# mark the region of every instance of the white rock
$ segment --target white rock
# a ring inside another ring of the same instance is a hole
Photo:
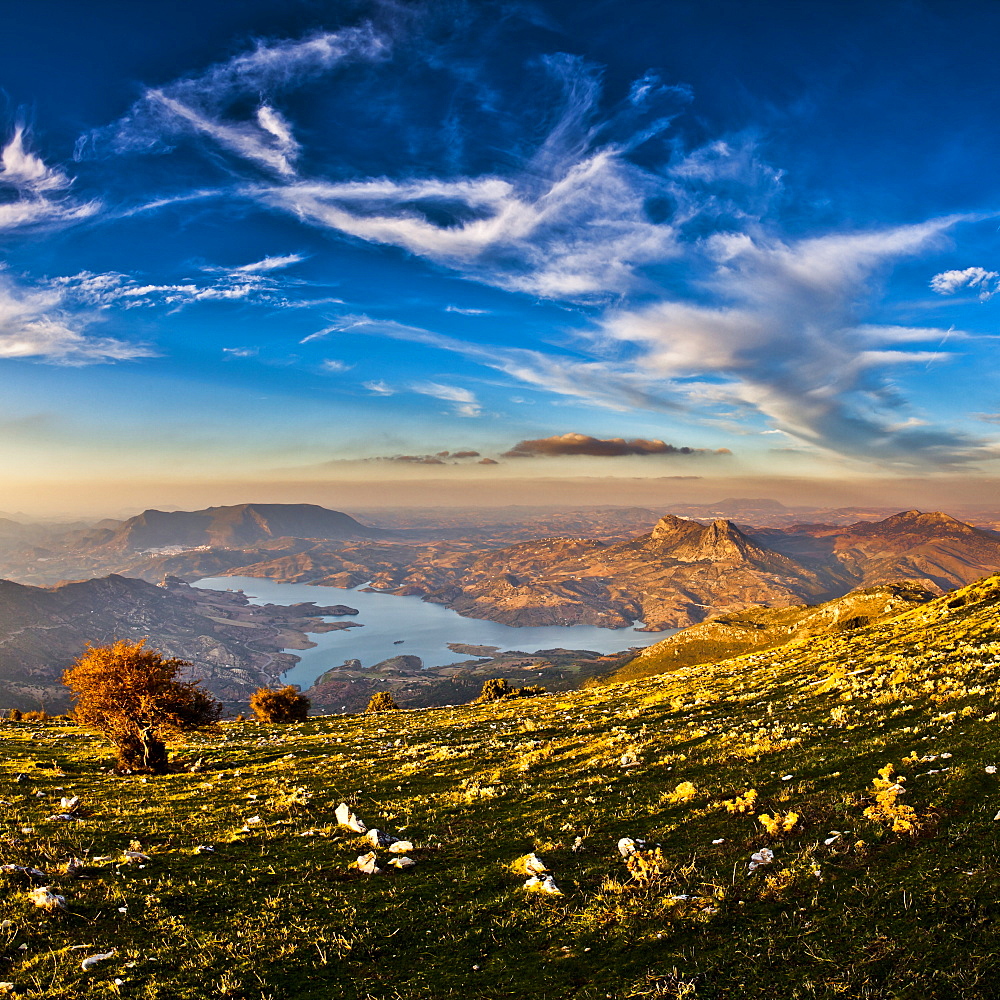
[[[416,863],[408,857],[404,856],[398,856],[389,861],[389,865],[401,870],[414,866]]]
[[[631,838],[626,837],[620,839],[618,843],[618,849],[622,857],[626,858],[636,853],[636,842]]]
[[[773,852],[768,848],[764,848],[759,851],[751,855],[751,859],[748,868],[751,872],[762,866],[772,863],[774,858]]]
[[[96,954],[85,959],[81,963],[81,967],[84,971],[88,971],[93,968],[99,963],[113,957],[116,952],[116,949],[111,949],[109,952]]]
[[[358,870],[366,874],[374,875],[382,873],[377,864],[377,858],[374,851],[360,856],[356,859],[355,866]]]
[[[396,843],[398,839],[392,835],[378,829],[370,829],[367,834],[367,838],[374,848],[386,848]]]
[[[126,862],[130,864],[137,864],[147,862],[151,860],[149,856],[141,852],[132,850],[127,850],[123,852]]]
[[[364,834],[368,832],[368,828],[353,812],[347,804],[342,802],[335,810],[335,817],[339,825],[347,828],[359,834]]]
[[[414,845],[409,840],[398,840],[389,845],[388,849],[389,853],[396,854],[403,854],[408,853],[414,850]]]
[[[38,908],[51,912],[67,909],[66,902],[64,897],[53,893],[49,887],[40,887],[31,891],[29,895],[32,900]]]
[[[528,879],[524,884],[523,888],[527,890],[545,893],[555,895],[562,895],[561,891],[557,887],[551,875],[546,875],[540,878],[535,876]]]
[[[535,853],[531,853],[524,858],[524,868],[528,874],[539,875],[548,871],[547,867]]]

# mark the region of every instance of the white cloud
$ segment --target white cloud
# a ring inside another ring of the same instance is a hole
[[[34,194],[64,189],[70,186],[71,181],[62,171],[47,166],[41,158],[27,150],[25,146],[25,128],[17,125],[11,138],[0,154],[0,181],[22,190],[28,191]]]
[[[153,352],[146,346],[113,339],[90,336],[86,331],[88,324],[86,317],[75,316],[65,308],[64,296],[56,289],[32,289],[18,286],[7,276],[0,273],[0,358],[35,358],[62,364],[84,364],[108,362],[153,356]]]
[[[455,415],[465,417],[477,417],[481,415],[482,409],[474,393],[466,389],[433,382],[427,382],[411,385],[412,391],[444,401],[456,404],[453,411]]]
[[[366,388],[371,394],[379,396],[389,396],[394,395],[396,390],[391,387],[385,382],[381,380],[374,380],[362,383],[364,388]]]
[[[351,369],[353,366],[341,360],[335,359],[326,359],[321,362],[320,367],[322,371],[333,374],[345,372]]]
[[[449,386],[438,383],[427,382],[412,385],[413,391],[445,401],[464,403],[470,403],[475,402],[475,395],[470,391],[459,387]]]
[[[49,286],[58,289],[69,298],[88,306],[103,309],[116,305],[125,308],[164,306],[181,307],[192,303],[206,301],[236,301],[245,300],[269,304],[284,305],[278,284],[264,274],[259,274],[251,270],[235,269],[223,272],[212,284],[200,284],[194,281],[171,283],[141,283],[134,277],[116,272],[97,273],[85,272],[51,279]]]
[[[973,266],[960,270],[951,270],[939,273],[933,276],[930,282],[931,289],[940,294],[946,295],[955,293],[959,289],[965,287],[972,289],[979,289],[979,298],[984,301],[992,297],[998,290],[997,278],[1000,278],[1000,273]]]
[[[476,316],[483,315],[491,315],[490,310],[460,307],[450,304],[445,307],[445,312],[449,312],[464,315]]]
[[[232,273],[241,274],[267,272],[278,269],[282,269],[300,262],[305,258],[299,254],[290,254],[281,256],[268,256],[259,261],[229,269]]]
[[[425,345],[457,354],[537,388],[559,395],[585,400],[596,405],[620,411],[635,407],[667,411],[682,409],[681,404],[667,397],[663,383],[656,385],[648,374],[620,363],[587,360],[567,355],[552,355],[536,350],[476,344],[391,321],[377,321],[363,315],[350,317],[352,328],[357,331]]]
[[[386,53],[388,44],[368,27],[318,34],[304,40],[257,44],[256,49],[210,68],[201,75],[183,78],[161,88],[150,88],[118,122],[80,137],[75,154],[78,159],[112,153],[161,151],[167,148],[167,138],[185,132],[208,139],[242,159],[280,177],[293,177],[300,147],[287,120],[273,104],[273,97],[283,90],[323,74],[344,61],[377,59]],[[252,117],[235,118],[234,104],[249,96],[259,100]]]
[[[944,360],[947,355],[939,351],[905,351],[891,348],[900,343],[945,339],[950,331],[858,324],[858,314],[880,272],[893,260],[917,253],[936,242],[959,218],[946,218],[921,224],[854,234],[835,234],[791,243],[747,237],[709,240],[707,247],[715,266],[702,283],[716,305],[667,300],[639,309],[626,309],[607,315],[602,323],[602,338],[639,349],[633,365],[672,384],[677,394],[696,394],[697,400],[736,403],[765,416],[773,426],[805,442],[836,453],[889,463],[922,461],[946,463],[986,457],[990,451],[982,442],[956,432],[920,428],[899,418],[900,395],[884,372],[900,365]]]
[[[42,159],[27,149],[25,127],[18,125],[7,143],[0,151],[0,191],[5,187],[16,193],[16,198],[0,200],[0,231],[32,227],[68,225],[95,215],[101,209],[97,201],[77,202],[65,195],[72,182],[62,170],[47,166]]]

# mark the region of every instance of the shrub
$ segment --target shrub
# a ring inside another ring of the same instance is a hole
[[[23,715],[20,709],[14,708],[9,711],[8,717],[8,721],[16,722],[22,721]]]
[[[23,713],[20,717],[22,721],[41,722],[45,722],[50,721],[51,717],[44,709],[42,710],[31,710]]]
[[[495,702],[510,699],[540,696],[547,693],[545,687],[538,685],[534,685],[518,688],[512,688],[506,679],[500,678],[490,678],[485,681],[477,701],[481,703]]]
[[[262,722],[300,722],[307,718],[311,703],[309,699],[304,696],[292,685],[286,685],[283,689],[275,690],[261,687],[251,696],[250,705],[256,719]]]
[[[365,712],[379,712],[397,710],[399,706],[397,705],[391,692],[387,691],[379,691],[372,694]]]
[[[144,649],[145,639],[133,645],[120,640],[108,646],[90,647],[63,675],[63,683],[70,688],[75,703],[74,718],[78,724],[97,729],[115,746],[120,767],[124,769],[145,769],[155,773],[164,773],[169,765],[165,737],[216,725],[223,707],[196,682],[182,682],[175,679],[179,669],[192,664],[176,658],[166,659],[156,652]]]
[[[502,678],[491,678],[484,681],[482,689],[477,701],[480,702],[493,702],[502,700],[510,694],[510,688],[507,680]]]

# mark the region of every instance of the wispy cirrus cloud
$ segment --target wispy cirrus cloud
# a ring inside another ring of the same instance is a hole
[[[614,121],[594,120],[601,93],[597,69],[571,56],[550,56],[543,60],[549,82],[562,107],[558,116],[532,154],[507,174],[442,178],[371,178],[347,183],[304,177],[245,189],[245,194],[267,206],[284,210],[309,223],[367,241],[399,246],[414,254],[470,274],[488,283],[545,297],[574,299],[617,294],[635,285],[637,269],[675,256],[680,252],[672,223],[652,220],[647,211],[648,199],[667,194],[675,182],[635,166],[627,155],[635,147],[663,130],[691,97],[685,87],[667,86],[652,76]]]
[[[192,280],[168,283],[145,282],[136,277],[116,272],[95,273],[85,272],[49,279],[49,286],[60,290],[67,300],[90,308],[105,309],[115,306],[126,309],[162,306],[175,308],[198,302],[213,301],[249,301],[277,305],[285,303],[280,284],[268,275],[273,268],[260,266],[263,262],[254,265],[229,269],[211,268],[203,269],[222,273],[209,283]]]
[[[923,340],[933,343],[945,330],[879,326],[859,322],[867,300],[876,293],[879,276],[898,258],[915,255],[936,244],[962,218],[950,217],[919,224],[851,234],[835,234],[790,242],[739,235],[722,235],[706,241],[712,268],[702,282],[714,305],[666,299],[642,308],[618,310],[603,317],[599,338],[639,348],[635,363],[657,377],[673,381],[679,391],[738,405],[765,416],[779,429],[811,445],[838,454],[887,463],[955,464],[993,457],[996,451],[989,443],[964,433],[916,425],[900,415],[904,402],[889,373],[904,365],[947,360],[947,355],[938,349],[904,350],[898,344]]]
[[[300,147],[293,134],[292,126],[272,102],[275,95],[317,77],[348,61],[377,59],[387,51],[387,42],[368,26],[333,32],[322,32],[303,39],[258,44],[256,48],[210,68],[202,74],[179,79],[165,86],[149,88],[119,121],[80,137],[75,153],[77,159],[115,154],[165,152],[180,134],[206,140],[266,172],[285,177],[293,176]],[[238,117],[234,105],[249,96],[259,101],[251,117]]]
[[[411,388],[414,392],[454,404],[454,415],[471,418],[481,416],[482,408],[474,393],[462,387],[451,386],[433,382],[415,383]]]
[[[595,360],[567,354],[558,355],[539,350],[508,347],[495,344],[477,344],[393,321],[376,320],[363,314],[345,316],[340,322],[357,332],[420,344],[458,355],[505,374],[527,385],[555,394],[582,400],[613,410],[625,410],[631,407],[678,412],[686,407],[683,402],[669,398],[662,383],[626,362]]]
[[[92,318],[81,316],[68,308],[64,296],[59,290],[48,288],[30,288],[19,285],[9,276],[0,271],[0,358],[36,359],[52,363],[76,365],[113,362],[154,356],[155,352],[148,346],[90,334],[88,330]]]
[[[304,255],[292,253],[294,254],[267,256],[257,261],[242,265],[230,267],[222,267],[214,265],[207,265],[201,269],[208,272],[220,272],[237,275],[268,273],[277,270],[281,270],[301,262],[305,259]]]
[[[0,151],[0,194],[7,193],[9,197],[0,198],[0,231],[47,227],[59,227],[72,224],[96,215],[101,208],[97,200],[79,201],[67,195],[73,181],[60,169],[49,166],[28,148],[28,134],[24,125],[19,124],[14,129],[10,138]]]

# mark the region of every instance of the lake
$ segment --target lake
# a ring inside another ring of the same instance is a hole
[[[426,667],[442,666],[475,658],[449,650],[447,643],[495,646],[501,651],[516,650],[530,653],[551,648],[584,649],[608,654],[656,643],[677,630],[654,633],[638,632],[635,628],[609,629],[586,625],[533,627],[512,627],[488,621],[462,617],[447,607],[425,602],[416,596],[401,596],[303,584],[283,583],[248,577],[203,578],[191,586],[216,590],[242,590],[252,603],[287,605],[310,601],[322,606],[341,604],[358,609],[359,615],[326,620],[356,621],[364,627],[309,635],[316,648],[289,651],[300,657],[300,662],[284,674],[285,680],[306,690],[321,673],[353,657],[367,667],[402,653],[419,656]]]

